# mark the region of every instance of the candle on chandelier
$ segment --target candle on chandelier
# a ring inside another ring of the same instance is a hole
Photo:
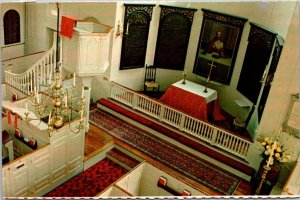
[[[67,107],[68,96],[66,94],[65,99],[65,107]]]
[[[84,85],[82,88],[82,98],[84,98]]]
[[[75,73],[73,73],[73,87],[75,87],[75,83],[76,79],[75,81],[76,77],[75,79]]]
[[[51,111],[50,111],[48,119],[48,124],[50,127],[51,123]]]
[[[25,112],[28,113],[28,104],[26,99],[25,104]]]
[[[40,101],[39,94],[37,94],[37,102],[39,105]]]
[[[50,73],[49,80],[49,86],[51,84],[52,74],[52,68]]]

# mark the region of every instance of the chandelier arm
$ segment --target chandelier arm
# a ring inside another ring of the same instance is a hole
[[[39,123],[36,125],[33,126],[38,127],[41,123],[41,119],[40,118],[34,119],[32,119],[28,117],[29,113],[25,113],[25,120],[29,127],[30,126],[31,126],[29,122],[35,120],[39,120]]]

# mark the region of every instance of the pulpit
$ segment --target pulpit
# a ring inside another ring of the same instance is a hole
[[[166,92],[159,100],[161,102],[173,108],[181,111],[191,116],[204,121],[209,121],[209,119],[218,120],[223,120],[225,119],[221,113],[219,105],[217,99],[217,91],[209,88],[207,88],[207,92],[204,91],[206,87],[196,83],[186,80],[185,79],[185,84],[182,84],[183,80],[182,80],[173,84],[168,88]]]
[[[75,27],[73,28],[74,32],[71,38],[63,37],[63,47],[64,69],[72,73],[76,73],[80,76],[91,76],[96,75],[103,74],[110,65],[109,60],[109,50],[110,38],[112,27],[99,23],[92,22],[86,21],[77,21]]]

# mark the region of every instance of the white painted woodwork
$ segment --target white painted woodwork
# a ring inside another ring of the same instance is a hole
[[[194,196],[204,196],[205,194],[198,190],[190,186],[166,172],[146,162],[143,162],[117,181],[109,188],[99,194],[98,197],[109,197],[123,194],[119,191],[126,191],[123,193],[127,193],[134,196],[174,196],[158,186],[157,188],[157,182],[160,176],[166,177],[167,181],[167,185],[176,191],[180,193],[185,189],[189,191]],[[114,189],[119,189],[117,194],[113,192]]]
[[[10,189],[11,187],[9,179],[10,167],[11,166],[7,165],[2,167],[2,186],[1,188],[2,196],[11,196],[11,189]]]
[[[126,105],[132,108],[148,115],[163,122],[176,128],[197,138],[209,143],[213,146],[217,146],[221,149],[246,160],[248,160],[249,156],[248,154],[249,150],[253,144],[249,141],[231,134],[231,133],[217,127],[213,125],[192,117],[172,108],[162,104],[161,103],[122,86],[115,83],[111,82],[110,91],[109,97]]]
[[[78,74],[80,76],[91,76],[103,74],[109,66],[109,47],[110,43],[111,27],[105,25],[92,23],[93,22],[77,22],[77,27],[73,28],[75,30],[71,39],[63,37],[63,66],[65,70],[74,73]]]
[[[16,162],[12,163],[10,171],[10,176],[9,176],[11,188],[11,194],[14,196],[19,197],[32,196],[31,185],[31,180],[32,178],[30,173],[31,167],[30,159],[29,157],[25,157],[25,158],[20,159]]]
[[[53,183],[57,183],[58,184],[65,180],[67,173],[66,175],[67,169],[67,137],[68,135],[59,131],[58,133],[54,134],[50,140],[50,143],[52,147],[51,150],[51,159],[52,167]]]
[[[129,196],[129,197],[133,195],[128,194],[127,191],[123,191],[123,190],[116,186],[112,186],[108,188],[108,189],[101,193],[101,197],[125,197]]]
[[[295,195],[299,196],[300,194],[300,158],[298,158],[298,160],[289,177],[283,188],[282,195]]]
[[[2,181],[3,196],[23,197],[32,196],[41,196],[50,190],[56,187],[70,178],[83,170],[84,142],[84,132],[83,130],[77,133],[73,133],[69,130],[69,126],[67,125],[56,131],[54,131],[49,139],[49,144],[39,148],[34,151],[18,140],[14,138],[14,143],[15,153],[18,153],[20,157],[5,165],[2,169],[3,183]],[[78,120],[71,123],[71,127],[78,125]],[[23,148],[29,148],[28,152]]]
[[[52,164],[50,160],[50,150],[51,146],[47,144],[47,146],[39,150],[35,153],[30,156],[31,161],[32,160],[31,164],[32,182],[33,191],[34,191],[36,196],[40,196],[44,194],[44,193],[48,191],[49,187],[52,183],[50,175],[51,175],[51,164]]]
[[[68,164],[67,162],[68,169],[69,176],[77,174],[78,172],[82,171],[83,167],[83,163],[84,153],[83,148],[84,150],[84,134],[82,134],[82,131],[78,133],[69,132],[68,139],[67,137],[68,142],[67,147],[67,156]]]

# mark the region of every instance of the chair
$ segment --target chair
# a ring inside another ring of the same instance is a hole
[[[156,91],[158,92],[159,90],[160,85],[159,84],[155,82],[156,76],[156,67],[152,66],[148,66],[146,65],[145,75],[144,82],[144,91],[146,92],[148,88],[153,89],[151,90]]]

